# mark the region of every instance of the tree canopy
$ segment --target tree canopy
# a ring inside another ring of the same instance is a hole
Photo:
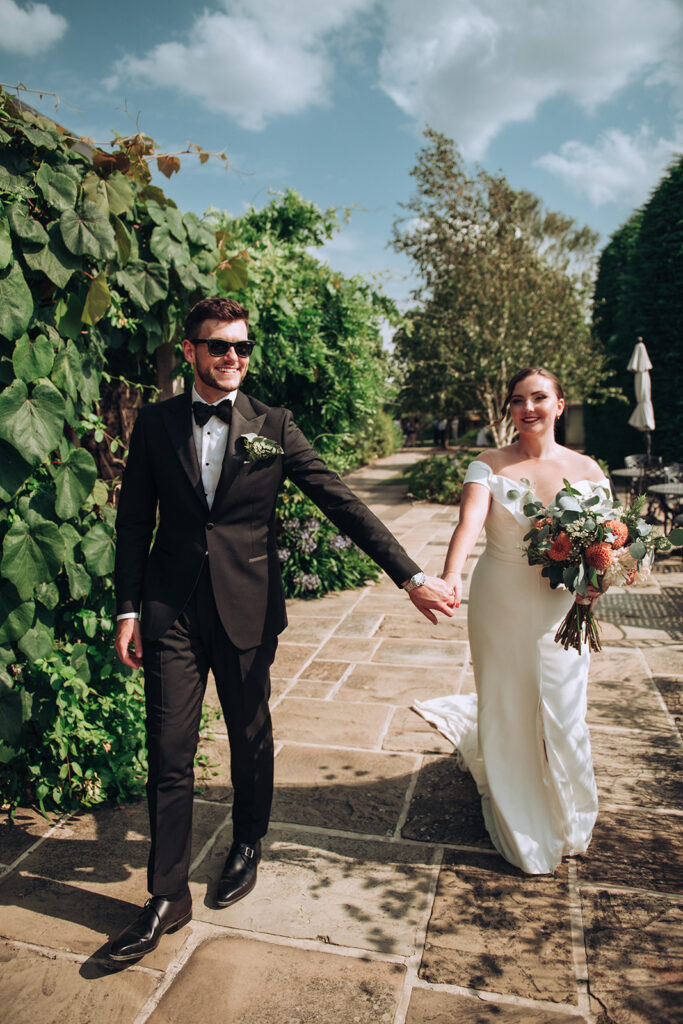
[[[404,400],[414,408],[444,414],[471,410],[493,426],[498,444],[510,438],[510,426],[496,424],[501,415],[507,381],[520,367],[540,364],[556,372],[572,399],[593,395],[606,376],[604,353],[592,340],[587,321],[589,284],[597,235],[561,213],[546,211],[537,196],[513,189],[502,174],[491,174],[480,168],[469,174],[455,144],[441,133],[426,129],[426,143],[412,172],[417,188],[394,227],[393,246],[413,260],[419,284],[412,294],[417,304],[396,339],[396,353],[404,372]]]

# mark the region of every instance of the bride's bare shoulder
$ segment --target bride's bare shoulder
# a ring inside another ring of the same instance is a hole
[[[566,449],[568,457],[566,462],[571,468],[570,478],[577,480],[585,480],[596,482],[603,480],[605,478],[605,474],[603,470],[595,460],[581,453]]]
[[[489,466],[495,474],[502,472],[511,462],[512,446],[508,445],[501,448],[493,448],[480,452],[476,461],[480,461]]]

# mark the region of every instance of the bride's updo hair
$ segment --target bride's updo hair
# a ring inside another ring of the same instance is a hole
[[[511,399],[519,383],[528,377],[534,375],[539,375],[548,379],[558,399],[564,399],[564,391],[558,378],[553,372],[541,367],[529,367],[521,370],[513,376],[508,385],[507,391],[503,406],[501,419],[505,416],[508,410]]]

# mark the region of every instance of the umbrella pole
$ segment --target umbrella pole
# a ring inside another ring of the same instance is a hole
[[[645,431],[645,442],[646,452],[647,458],[649,463],[651,456],[651,435],[650,431]]]

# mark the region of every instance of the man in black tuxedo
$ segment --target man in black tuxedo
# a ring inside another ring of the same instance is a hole
[[[218,884],[216,902],[224,908],[247,894],[255,884],[262,839],[267,830],[273,789],[273,742],[269,711],[270,669],[286,616],[274,526],[276,499],[283,478],[289,477],[408,594],[416,607],[435,623],[434,609],[453,615],[453,596],[442,579],[426,578],[389,531],[316,454],[286,409],[269,407],[238,390],[249,366],[248,310],[232,300],[218,298],[200,301],[186,318],[183,351],[195,370],[193,391],[142,408],[134,428],[118,506],[115,580],[118,621],[116,648],[120,661],[134,668],[144,666],[149,764],[147,787],[151,833],[148,881],[151,897],[137,918],[109,947],[113,961],[133,961],[156,947],[163,933],[180,928],[191,919],[192,904],[188,886],[195,756],[206,679],[211,668],[227,725],[231,754],[234,841]],[[269,438],[274,453],[250,462],[245,435]]]

